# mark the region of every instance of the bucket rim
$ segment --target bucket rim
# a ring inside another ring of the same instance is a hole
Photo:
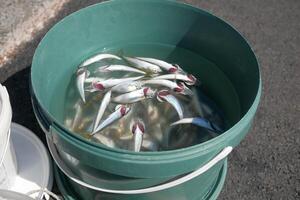
[[[95,150],[104,150],[108,152],[115,153],[120,153],[129,155],[128,159],[130,159],[130,156],[136,156],[130,160],[145,160],[140,156],[157,156],[159,160],[165,160],[165,157],[160,156],[166,155],[170,156],[174,153],[182,153],[182,155],[190,155],[190,153],[187,153],[196,149],[204,151],[208,151],[212,147],[223,142],[228,140],[228,138],[232,138],[237,134],[233,134],[237,129],[244,128],[248,121],[253,118],[259,104],[261,96],[262,88],[262,84],[260,66],[256,56],[253,50],[244,36],[232,25],[221,17],[217,17],[208,11],[194,6],[186,3],[178,2],[171,0],[159,1],[161,0],[144,0],[143,3],[157,3],[179,7],[193,11],[198,13],[200,12],[208,15],[211,17],[215,18],[230,28],[240,36],[242,40],[246,45],[255,60],[256,66],[258,73],[258,85],[256,94],[254,99],[251,105],[248,110],[233,126],[223,133],[216,137],[202,143],[187,147],[173,150],[169,150],[153,152],[135,152],[123,149],[111,148],[101,144],[86,140],[80,136],[75,134],[70,131],[49,112],[40,100],[40,99],[35,92],[36,90],[35,86],[33,83],[33,70],[31,70],[31,78],[30,82],[32,91],[32,94],[35,98],[38,104],[42,109],[45,114],[50,117],[53,122],[51,126],[56,127],[64,132],[68,138],[76,140],[76,143],[80,143],[88,146],[93,148],[90,149],[91,153],[95,153]],[[89,9],[93,9],[95,7],[102,6],[111,5],[115,3],[121,2],[121,0],[112,0],[91,5],[77,11],[67,16],[53,26],[43,38],[39,44],[34,54],[32,64],[32,69],[33,69],[40,53],[41,45],[48,38],[49,34],[54,31],[57,27],[62,25],[67,20],[72,16],[75,16]],[[127,0],[128,3],[134,3],[138,2],[138,0]],[[176,158],[178,158],[178,154],[176,154]],[[227,144],[221,145],[226,146]]]

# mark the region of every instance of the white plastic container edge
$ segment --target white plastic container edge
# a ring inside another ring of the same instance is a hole
[[[53,177],[51,160],[44,145],[42,143],[34,133],[22,126],[11,122],[12,120],[12,110],[8,93],[6,88],[0,84],[0,200],[5,199],[15,200],[24,199],[32,200],[31,196],[38,200],[44,198],[48,199],[51,197],[54,199],[59,200],[60,198],[56,195],[48,190],[52,188]],[[37,171],[28,165],[35,159],[35,166],[37,165],[40,169]],[[38,184],[42,186],[34,185],[37,184],[31,181],[38,180],[37,177],[41,179]],[[23,174],[30,179],[21,178]],[[32,172],[35,170],[36,173]]]
[[[12,115],[12,111],[11,107],[8,93],[5,87],[3,87],[0,83],[0,164],[1,166],[4,159],[4,154],[6,153],[6,149],[8,148],[10,132],[9,131],[11,123]]]
[[[10,135],[11,131],[10,130],[12,115],[12,111],[11,107],[8,93],[5,87],[1,86],[1,83],[0,86],[0,188],[3,189],[7,189],[11,188],[14,183],[16,175],[17,175],[17,164],[15,152],[13,147],[10,141],[11,141]]]

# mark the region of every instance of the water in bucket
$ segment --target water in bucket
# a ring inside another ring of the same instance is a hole
[[[222,85],[222,92],[227,93],[231,103],[238,105],[238,100],[233,87],[231,83],[217,66],[208,60],[201,56],[185,49],[172,46],[147,44],[131,44],[129,45],[120,47],[116,46],[109,49],[104,49],[96,53],[108,53],[121,56],[142,57],[150,57],[159,59],[171,63],[176,63],[188,73],[193,74],[193,66],[200,68],[201,73],[195,75],[199,82],[195,85],[188,87],[194,92],[192,96],[177,94],[173,94],[177,99],[182,107],[184,118],[200,117],[209,121],[216,125],[221,131],[213,131],[197,126],[190,124],[185,124],[170,126],[173,122],[180,120],[178,114],[174,108],[167,102],[159,102],[155,96],[147,99],[130,104],[130,110],[128,114],[104,129],[92,136],[91,135],[99,107],[106,92],[92,92],[88,89],[85,90],[86,104],[81,99],[76,86],[76,72],[70,81],[66,93],[64,108],[64,125],[73,132],[80,135],[88,140],[100,143],[110,147],[131,150],[134,148],[134,138],[132,132],[132,124],[138,119],[144,123],[145,132],[143,136],[141,151],[159,151],[182,148],[201,143],[219,135],[231,126],[231,124],[240,116],[234,116],[219,108],[219,101],[211,98],[208,85],[218,79]],[[89,73],[89,78],[96,77],[100,80],[134,77],[141,75],[136,73],[120,72],[97,72],[97,69],[107,65],[116,64],[128,64],[123,61],[109,60],[104,60],[88,66]],[[118,103],[111,102],[108,106],[104,114],[100,123],[104,121],[110,114],[114,112]],[[157,92],[165,88],[158,85],[151,85],[150,88]],[[89,88],[90,83],[86,83],[86,89]],[[112,94],[112,98],[120,94]],[[151,79],[150,76],[144,79]]]

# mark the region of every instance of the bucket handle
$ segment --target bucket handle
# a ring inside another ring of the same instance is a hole
[[[130,190],[115,190],[98,187],[91,185],[80,180],[79,180],[78,176],[77,176],[67,167],[59,156],[54,144],[49,140],[51,139],[47,137],[47,141],[50,152],[56,164],[64,174],[70,178],[73,181],[80,185],[88,188],[94,190],[102,192],[118,194],[141,194],[155,192],[171,188],[177,186],[186,182],[202,174],[208,170],[220,161],[227,157],[230,153],[232,151],[233,147],[229,146],[224,148],[221,152],[208,162],[204,165],[198,169],[184,176],[170,182],[164,183],[163,184],[150,187],[142,189]]]

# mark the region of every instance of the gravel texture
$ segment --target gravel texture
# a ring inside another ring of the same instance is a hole
[[[300,0],[254,0],[250,1],[242,0],[185,0],[184,2],[209,10],[213,14],[222,18],[234,26],[246,37],[256,54],[260,63],[263,85],[263,93],[260,105],[251,131],[243,141],[233,152],[229,157],[229,168],[226,182],[219,199],[224,200],[260,200],[264,199],[281,200],[300,199],[300,124],[299,120],[300,114],[300,28]],[[0,81],[4,81],[12,74],[30,65],[33,52],[40,39],[53,23],[77,9],[99,1],[59,1],[55,2],[63,2],[51,18],[45,21],[45,26],[34,33],[30,41],[21,41],[14,52],[13,57],[8,64],[1,64],[2,52],[0,56]],[[8,79],[4,84],[8,87],[11,98],[14,113],[13,120],[28,127],[34,131],[43,139],[43,135],[32,113],[28,89],[28,77],[29,69],[26,69]],[[10,13],[4,14],[0,12],[0,48],[6,48],[3,40],[9,33],[2,30],[5,26],[10,27],[10,21],[21,22],[20,18],[12,19],[7,19],[15,16]],[[17,7],[20,1],[10,1]],[[18,13],[18,9],[10,11]],[[6,7],[0,6],[0,11]],[[47,0],[51,3],[56,1]],[[5,0],[0,0],[1,4]]]

